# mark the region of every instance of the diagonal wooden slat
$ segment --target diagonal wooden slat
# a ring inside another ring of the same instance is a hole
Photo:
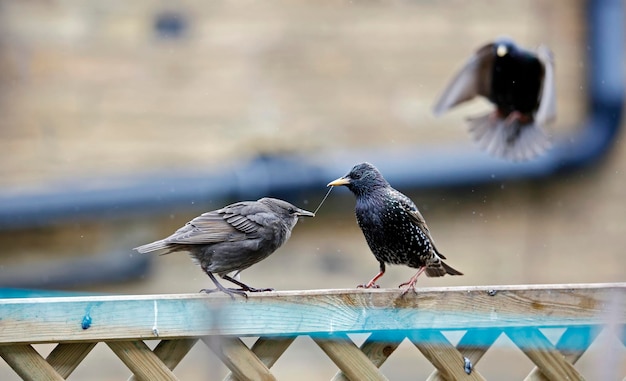
[[[407,335],[402,333],[392,332],[373,332],[363,343],[360,347],[360,349],[376,367],[380,368],[386,360],[397,348]],[[332,381],[347,381],[348,379],[342,371],[340,371],[333,377]]]
[[[278,359],[292,343],[295,339],[295,337],[260,337],[252,346],[251,350],[259,359],[263,364],[269,368],[271,368]],[[239,379],[232,373],[231,373],[225,377],[224,381],[236,381]]]
[[[555,381],[564,380],[584,380],[583,376],[577,371],[571,363],[567,361],[564,357],[537,328],[518,328],[516,329],[508,329],[504,331],[507,335],[539,369],[546,379]]]
[[[257,380],[261,381],[270,380],[276,380],[267,367],[238,337],[215,337],[202,337],[203,342],[216,353],[221,360],[231,371],[236,378],[241,381],[252,381]]]
[[[59,374],[62,378],[67,378],[98,343],[92,342],[90,343],[61,343],[56,346],[51,353],[47,356],[46,360]]]
[[[143,341],[112,341],[106,343],[121,361],[131,370],[138,380],[143,381],[156,381],[179,380],[171,371]]]
[[[463,356],[468,358],[474,367],[482,357],[498,338],[502,332],[500,329],[474,329],[466,332],[457,345],[457,349],[461,354]],[[438,370],[434,370],[428,377],[427,381],[443,381],[445,380],[442,374]]]
[[[556,344],[556,349],[560,351],[563,355],[565,359],[573,364],[575,364],[597,337],[601,330],[600,328],[596,327],[583,326],[581,327],[571,327],[566,330]],[[535,367],[523,381],[548,381],[539,368]]]
[[[474,380],[478,381],[484,379],[476,369],[467,374],[464,368],[465,363],[462,355],[445,337],[440,331],[432,330],[420,330],[409,333],[408,337],[411,341],[434,366],[440,373],[442,378],[449,381],[458,380]]]
[[[42,380],[57,381],[65,380],[55,370],[31,345],[25,344],[17,344],[15,345],[0,346],[0,355],[19,376],[25,381],[38,381]]]
[[[194,338],[192,339],[163,340],[156,346],[153,352],[165,365],[168,369],[173,370],[188,353],[197,342],[199,340]],[[132,374],[128,381],[137,381],[136,375]]]
[[[323,338],[319,337],[311,337],[316,343],[338,367],[350,381],[369,380],[388,380],[380,371],[356,345],[352,341],[346,334],[335,334]]]

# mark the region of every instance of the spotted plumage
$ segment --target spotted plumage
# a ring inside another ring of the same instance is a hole
[[[428,277],[439,277],[447,274],[454,275],[462,275],[462,273],[447,265],[442,259],[447,259],[437,250],[425,220],[413,202],[406,196],[392,187],[375,167],[367,162],[356,165],[347,175],[327,184],[331,186],[346,186],[356,197],[356,203],[355,212],[358,223],[372,252],[380,265],[380,272],[369,282],[361,287],[378,287],[376,282],[385,272],[385,264],[400,264],[419,269],[417,273],[407,282],[399,286],[407,286],[404,292],[414,288],[418,276],[424,271]]]

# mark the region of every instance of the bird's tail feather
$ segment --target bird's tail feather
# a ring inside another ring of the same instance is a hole
[[[134,250],[138,251],[140,253],[147,253],[155,251],[164,249],[168,249],[170,248],[168,243],[164,242],[164,240],[161,240],[137,247],[132,250]],[[166,254],[168,253],[163,253]]]
[[[551,145],[550,140],[543,128],[535,123],[522,123],[518,120],[508,121],[499,117],[494,112],[479,116],[468,118],[469,126],[469,130],[475,141],[486,151],[493,155],[514,161],[522,161],[529,160],[545,152]]]
[[[440,262],[428,265],[425,271],[428,277],[439,277],[443,276],[447,274],[450,275],[463,275],[463,273],[455,269],[448,265],[443,261],[438,261]]]

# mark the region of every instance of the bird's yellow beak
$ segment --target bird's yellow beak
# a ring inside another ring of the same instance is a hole
[[[350,184],[350,180],[348,178],[342,177],[341,177],[327,184],[327,186],[340,186]]]

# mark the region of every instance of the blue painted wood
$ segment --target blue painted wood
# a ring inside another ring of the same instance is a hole
[[[608,306],[618,311],[611,311],[612,316],[619,316],[622,324],[626,324],[626,283],[613,284],[425,288],[403,297],[398,289],[364,290],[322,290],[277,292],[254,294],[247,298],[231,298],[218,294],[149,295],[129,296],[93,296],[14,299],[0,299],[0,344],[72,341],[100,341],[116,339],[155,339],[189,337],[211,335],[256,336],[273,335],[331,335],[335,333],[347,333],[425,329],[448,330],[483,328],[592,326],[604,324]]]
[[[50,290],[28,289],[18,288],[0,288],[0,299],[13,298],[34,298],[51,297],[74,296],[82,296],[93,295],[93,293],[75,292],[62,291]]]

